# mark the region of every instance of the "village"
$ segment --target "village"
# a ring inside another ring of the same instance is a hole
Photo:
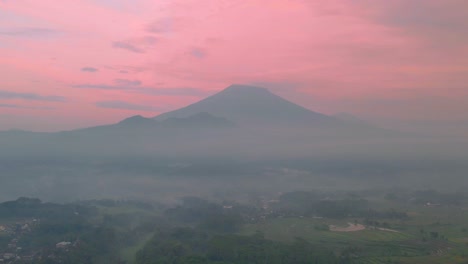
[[[0,236],[5,236],[11,238],[5,247],[0,246],[0,263],[3,264],[26,263],[32,263],[43,258],[43,253],[46,248],[38,248],[27,250],[20,246],[20,240],[31,233],[36,228],[41,224],[40,219],[32,218],[33,219],[18,220],[13,223],[4,224],[0,224]],[[55,244],[55,250],[68,251],[72,247],[76,246],[77,242],[74,243],[65,241],[60,241]],[[49,258],[56,258],[55,254],[51,254],[46,257]]]
[[[0,263],[28,263],[34,261],[35,252],[25,252],[21,246],[20,247],[18,243],[21,238],[29,233],[36,227],[40,224],[40,220],[35,218],[15,221],[14,223],[4,224],[0,224],[0,235],[10,237],[10,241],[5,248],[0,248]]]

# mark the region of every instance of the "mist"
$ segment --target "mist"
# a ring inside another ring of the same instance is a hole
[[[232,98],[232,87],[222,94],[207,99],[211,104],[206,107],[200,103],[175,112],[174,118],[171,112],[153,119],[140,116],[131,117],[116,124],[52,133],[43,133],[20,131],[5,131],[0,133],[0,164],[2,168],[1,200],[7,200],[22,196],[32,196],[48,201],[73,201],[79,199],[114,198],[118,199],[175,200],[185,195],[212,197],[220,193],[233,195],[229,200],[254,192],[268,192],[273,193],[309,189],[355,190],[392,188],[462,190],[468,183],[464,176],[467,172],[468,142],[461,138],[383,128],[373,124],[345,121],[324,115],[317,119],[317,114],[293,105],[291,110],[281,109],[283,101],[264,90],[253,89],[253,95],[247,86],[237,90]],[[244,103],[242,112],[231,111],[234,106],[225,107],[225,103],[217,103],[219,98],[233,102]],[[268,109],[275,107],[289,114],[284,117],[271,115],[261,107]],[[302,115],[294,114],[297,107]],[[200,108],[192,112],[189,108]]]
[[[389,264],[468,263],[468,87],[468,1],[454,0],[372,0],[336,0],[332,1],[302,0],[176,0],[164,1],[132,0],[0,1],[0,263],[11,264],[332,264]]]
[[[180,109],[149,117],[133,115],[116,123],[65,131],[46,133],[16,130],[0,132],[0,251],[5,259],[39,264],[43,260],[53,263],[181,263],[246,263],[362,263],[369,260],[420,260],[425,263],[427,257],[441,257],[446,264],[455,258],[464,258],[465,239],[468,178],[468,141],[463,137],[437,131],[404,129],[400,126],[381,126],[348,114],[328,115],[299,106],[261,87],[235,84],[211,96]]]

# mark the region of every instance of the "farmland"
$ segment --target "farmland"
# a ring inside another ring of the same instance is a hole
[[[256,195],[247,203],[209,198],[185,197],[175,204],[164,204],[156,202],[127,200],[90,200],[64,204],[42,203],[39,199],[24,198],[0,204],[0,246],[3,256],[18,258],[7,263],[22,263],[26,260],[40,261],[45,259],[51,263],[81,263],[88,258],[94,263],[107,263],[111,260],[115,263],[160,263],[151,261],[162,258],[167,263],[243,263],[285,263],[347,263],[468,263],[468,214],[466,197],[459,193],[441,193],[433,191],[388,191],[384,192],[352,191],[338,191],[320,192],[311,190]]]
[[[423,204],[394,201],[372,197],[369,204],[376,210],[392,210],[404,212],[408,216],[401,219],[383,218],[344,217],[339,219],[322,217],[309,217],[303,216],[267,218],[263,221],[245,225],[242,230],[242,234],[264,233],[267,238],[279,241],[292,241],[297,238],[303,238],[312,243],[321,245],[333,250],[337,255],[346,256],[358,263],[428,263],[467,263],[468,259],[468,210],[462,205]]]

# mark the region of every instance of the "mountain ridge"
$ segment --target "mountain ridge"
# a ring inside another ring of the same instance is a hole
[[[236,123],[257,124],[299,124],[303,125],[309,123],[323,125],[338,125],[343,124],[339,119],[317,112],[311,110],[296,104],[276,95],[265,88],[248,85],[233,84],[221,91],[213,95],[194,103],[176,110],[164,113],[154,117],[155,120],[162,120],[173,117],[185,117],[197,113],[204,112],[223,117]]]

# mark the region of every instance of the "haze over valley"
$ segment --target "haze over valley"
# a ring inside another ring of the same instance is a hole
[[[136,0],[0,0],[0,263],[15,264],[298,264],[468,264],[468,41],[468,2],[459,0],[326,0],[172,0],[168,1]]]
[[[3,173],[2,200],[31,195],[47,200],[70,200],[92,198],[114,198],[175,199],[179,194],[203,193],[256,191],[261,190],[281,191],[307,187],[339,189],[344,188],[385,188],[415,187],[422,188],[456,188],[461,190],[467,182],[463,176],[466,166],[466,142],[448,140],[428,135],[406,132],[385,128],[347,116],[331,116],[312,111],[282,98],[264,88],[245,85],[231,85],[218,93],[186,107],[153,117],[132,116],[117,123],[62,132],[44,133],[21,131],[3,131],[0,136]]]

